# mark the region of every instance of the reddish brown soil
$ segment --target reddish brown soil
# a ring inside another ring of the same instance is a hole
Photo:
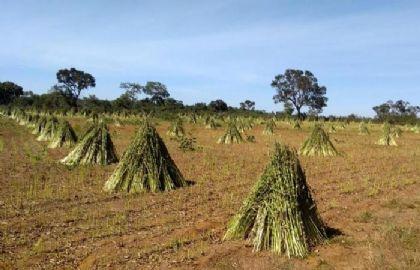
[[[47,149],[45,143],[37,142],[28,129],[18,125],[12,120],[0,118],[0,138],[4,146],[0,154],[0,269],[236,269],[420,269],[420,134],[405,132],[398,141],[399,147],[382,147],[374,144],[379,136],[379,126],[375,127],[370,136],[358,136],[356,124],[331,135],[333,141],[342,156],[331,158],[300,158],[322,217],[328,226],[342,232],[323,245],[316,247],[307,259],[291,259],[268,252],[252,253],[252,247],[242,240],[222,241],[227,223],[239,208],[268,161],[268,153],[275,139],[297,148],[309,133],[307,124],[303,130],[293,130],[286,123],[279,126],[275,136],[263,136],[261,125],[250,132],[258,142],[235,145],[219,145],[215,143],[224,130],[205,130],[202,125],[186,126],[187,130],[195,136],[203,150],[185,153],[178,149],[178,143],[165,136],[168,123],[161,123],[158,128],[174,160],[187,179],[195,183],[191,186],[166,193],[129,195],[102,193],[102,187],[116,165],[80,167],[70,170],[56,162],[70,150],[66,149]],[[111,126],[111,134],[120,156],[133,137],[136,127],[128,125],[121,127]],[[80,119],[72,119],[72,123],[80,133],[86,124]]]

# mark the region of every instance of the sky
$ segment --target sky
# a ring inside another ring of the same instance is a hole
[[[272,97],[276,92],[270,85],[275,75],[283,73],[288,68],[310,70],[318,79],[319,84],[327,87],[328,106],[324,110],[323,115],[346,115],[353,113],[363,116],[374,116],[372,107],[388,100],[404,99],[414,105],[420,104],[420,1],[368,0],[254,0],[172,1],[96,0],[50,1],[40,0],[0,0],[0,81],[12,81],[36,93],[45,93],[56,81],[56,70],[73,67],[91,73],[96,79],[96,87],[85,92],[104,99],[115,99],[124,92],[119,88],[120,82],[137,82],[144,85],[147,81],[159,81],[165,84],[173,98],[182,100],[186,104],[222,99],[232,106],[237,106],[246,98],[256,102],[256,108],[268,111],[278,111],[283,109],[281,104],[274,104]]]

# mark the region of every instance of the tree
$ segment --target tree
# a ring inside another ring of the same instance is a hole
[[[407,119],[411,118],[415,119],[418,113],[420,113],[420,106],[411,106],[409,102],[401,100],[394,102],[391,100],[372,108],[375,112],[378,119],[382,121],[388,121],[392,120],[395,121]]]
[[[90,96],[84,98],[79,101],[80,105],[81,108],[88,111],[97,112],[103,112],[111,109],[110,102],[106,100],[101,100],[97,97],[94,95],[88,95]]]
[[[24,94],[23,89],[22,87],[12,82],[8,81],[4,82],[0,82],[0,104],[8,104],[12,102],[15,99]]]
[[[183,108],[184,106],[182,101],[181,100],[177,100],[172,98],[167,98],[164,100],[164,104],[165,106],[174,107],[178,107]]]
[[[240,109],[245,110],[254,110],[255,108],[255,102],[250,100],[245,100],[245,101],[240,103]]]
[[[62,69],[58,71],[56,75],[58,83],[54,88],[59,91],[67,98],[68,98],[72,105],[77,107],[77,102],[82,90],[87,89],[90,87],[95,87],[96,85],[95,78],[90,74],[83,71],[78,70],[74,68],[68,69]]]
[[[142,93],[144,88],[145,87],[137,83],[132,83],[126,82],[120,84],[120,88],[121,88],[127,91],[122,95],[124,95],[124,99],[130,99],[131,102],[137,101],[136,96]]]
[[[409,102],[401,100],[397,100],[393,105],[392,108],[393,113],[401,115],[415,115],[419,113],[420,113],[420,106],[411,106]]]
[[[119,97],[113,101],[112,102],[115,107],[119,109],[132,109],[134,106],[134,102],[131,96],[126,92],[126,93],[121,94],[120,97]]]
[[[151,96],[151,101],[156,104],[160,105],[164,103],[165,99],[167,99],[170,95],[165,85],[159,82],[158,82],[148,81],[145,86],[143,86],[138,83],[128,83],[128,82],[120,84],[120,88],[127,90],[126,91],[126,95],[132,99],[134,101],[136,100],[136,96],[143,93],[146,95]]]
[[[54,91],[50,91],[49,93],[41,95],[34,101],[34,105],[35,107],[40,108],[44,110],[64,110],[69,109],[71,108],[71,104],[69,104],[69,100],[65,97],[60,92]]]
[[[204,102],[197,102],[199,103],[195,103],[193,106],[195,110],[207,110],[207,104]]]
[[[378,119],[383,120],[387,118],[390,114],[391,107],[389,103],[389,102],[393,102],[392,101],[388,101],[388,103],[384,103],[379,105],[372,108],[375,112]]]
[[[151,99],[153,103],[158,104],[162,104],[164,100],[170,96],[169,92],[167,91],[167,87],[163,84],[159,82],[157,82],[149,81],[144,88],[144,93],[151,96]]]
[[[284,113],[288,116],[292,116],[294,110],[293,105],[289,102],[284,102]]]
[[[209,107],[215,111],[220,112],[225,111],[229,110],[228,109],[227,103],[220,99],[212,101],[209,103]]]
[[[301,118],[302,112],[301,114],[302,107],[306,106],[310,108],[312,112],[322,112],[323,107],[326,107],[327,98],[325,97],[326,91],[326,87],[318,85],[318,79],[309,71],[296,70],[292,69],[287,69],[284,74],[277,75],[270,85],[277,90],[277,94],[273,96],[275,103],[284,102],[290,102],[296,109],[298,117]]]

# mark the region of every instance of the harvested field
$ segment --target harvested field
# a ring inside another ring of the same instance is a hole
[[[39,142],[29,129],[8,118],[0,117],[0,269],[224,269],[420,269],[420,135],[406,131],[398,140],[398,148],[375,145],[382,132],[380,124],[369,126],[370,135],[359,135],[359,127],[356,122],[329,136],[334,145],[343,155],[336,157],[299,157],[321,217],[330,229],[330,238],[324,245],[317,246],[306,259],[291,259],[268,252],[252,253],[253,246],[242,240],[222,241],[228,222],[239,209],[268,162],[269,152],[276,140],[298,149],[310,132],[310,125],[302,122],[302,129],[296,129],[285,123],[278,124],[273,136],[263,136],[264,125],[258,125],[246,133],[255,136],[257,142],[230,145],[216,144],[217,139],[224,133],[225,126],[214,130],[198,124],[184,124],[186,131],[191,132],[201,147],[199,151],[182,152],[177,143],[166,135],[170,122],[160,122],[157,128],[173,159],[184,176],[192,185],[167,192],[131,194],[109,194],[102,191],[102,187],[117,165],[101,166],[81,166],[70,169],[57,162],[69,152],[67,148],[49,149],[46,142]],[[119,158],[132,140],[138,127],[133,125],[116,126],[108,125]],[[88,125],[85,119],[71,117],[70,121],[79,138]]]

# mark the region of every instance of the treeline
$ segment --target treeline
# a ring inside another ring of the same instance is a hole
[[[96,80],[91,74],[73,68],[68,69],[61,69],[56,73],[57,83],[50,88],[47,93],[39,95],[29,91],[23,91],[22,87],[12,82],[8,82],[0,83],[0,105],[9,105],[14,107],[29,108],[41,111],[69,112],[67,111],[90,113],[151,113],[156,114],[163,118],[170,118],[179,113],[186,113],[190,112],[203,113],[207,112],[228,113],[255,115],[262,115],[266,112],[255,110],[255,102],[246,100],[240,104],[241,109],[230,107],[222,100],[215,100],[208,103],[197,103],[194,105],[184,105],[182,101],[171,98],[167,86],[159,82],[149,81],[143,85],[138,83],[128,82],[124,82],[119,85],[124,93],[114,100],[102,100],[93,95],[84,98],[80,98],[82,91],[92,88],[96,86]]]
[[[106,100],[100,99],[93,95],[77,100],[77,107],[72,106],[64,96],[57,92],[53,92],[39,95],[28,92],[23,92],[23,95],[13,99],[6,104],[14,107],[29,108],[42,111],[61,111],[65,112],[71,110],[75,112],[80,111],[90,113],[116,113],[120,112],[135,113],[151,113],[157,115],[165,119],[172,119],[173,115],[187,113],[196,113],[200,114],[215,113],[230,114],[246,116],[261,116],[270,117],[275,116],[279,118],[296,118],[290,110],[284,110],[279,112],[273,113],[252,109],[228,106],[226,102],[220,99],[206,103],[197,103],[193,105],[184,105],[182,101],[171,98],[165,99],[158,103],[149,98],[139,99],[134,100],[121,97],[114,100]],[[358,122],[371,120],[375,122],[388,122],[396,124],[413,124],[420,123],[420,119],[416,116],[420,111],[419,106],[411,106],[408,102],[398,101],[395,102],[389,101],[373,108],[376,113],[376,118],[363,117],[353,114],[346,116],[319,116],[303,113],[301,117],[304,119],[314,120],[323,119],[329,121],[346,121]]]
[[[420,106],[415,106],[406,101],[400,100],[394,101],[390,100],[372,108],[376,114],[376,119],[382,122],[388,122],[396,124],[414,124],[420,122],[417,116],[420,112]]]
[[[247,109],[229,106],[222,100],[217,100],[206,103],[203,102],[192,105],[184,105],[182,101],[168,98],[157,104],[149,98],[134,100],[130,100],[120,97],[114,100],[109,100],[99,99],[94,94],[78,100],[77,107],[72,106],[60,93],[55,92],[38,95],[25,91],[22,95],[13,99],[4,105],[15,107],[26,108],[42,111],[60,111],[64,112],[68,111],[94,113],[119,113],[123,112],[132,113],[151,113],[165,119],[171,119],[177,114],[185,114],[192,113],[205,114],[212,113],[231,114],[240,116],[271,117],[275,116],[278,118],[296,118],[297,116],[286,110],[274,113],[270,113],[263,111],[252,109]],[[302,113],[301,119],[315,120],[322,119],[329,121],[337,121],[358,122],[362,121],[387,122],[398,124],[413,124],[420,123],[420,119],[417,116],[420,110],[415,106],[411,106],[405,101],[406,107],[397,110],[391,104],[401,104],[401,101],[393,102],[389,101],[385,103],[374,107],[376,115],[373,119],[368,117],[362,117],[355,114],[351,114],[347,116],[318,116],[306,113]]]
[[[293,70],[289,69],[275,77],[271,85],[275,89],[276,93],[273,97],[274,102],[284,104],[284,110],[276,113],[268,113],[264,111],[255,110],[255,101],[247,100],[239,103],[239,108],[228,106],[225,101],[219,99],[206,103],[197,103],[193,105],[184,105],[182,101],[172,98],[166,86],[160,82],[149,81],[144,84],[132,82],[124,82],[119,85],[124,93],[114,100],[102,100],[93,95],[84,98],[80,98],[82,91],[96,86],[96,80],[91,74],[73,68],[68,69],[60,69],[56,74],[57,82],[47,93],[39,95],[30,91],[26,91],[20,86],[12,82],[0,82],[0,105],[5,105],[44,111],[66,112],[70,111],[90,113],[151,113],[165,119],[170,119],[179,114],[192,112],[201,114],[216,113],[250,116],[259,116],[285,118],[294,118],[314,120],[323,119],[329,121],[363,121],[372,119],[361,117],[354,114],[345,117],[329,116],[319,116],[323,108],[327,106],[326,87],[318,85],[318,79],[309,71]],[[411,106],[410,103],[402,100],[394,101],[389,101],[372,108],[376,114],[374,121],[383,122],[389,122],[397,124],[414,124],[419,123],[420,106]],[[309,112],[303,112],[302,107],[307,107]]]
[[[130,99],[123,95],[114,100],[108,100],[100,99],[93,95],[77,100],[77,107],[72,104],[59,92],[54,91],[49,93],[39,95],[30,92],[26,92],[12,101],[4,105],[15,107],[44,111],[65,112],[71,111],[76,112],[84,112],[88,114],[95,113],[141,113],[157,115],[164,119],[171,119],[178,114],[196,113],[201,114],[215,113],[254,116],[262,116],[271,115],[265,112],[253,109],[251,110],[232,107],[222,100],[217,100],[206,103],[203,102],[192,105],[184,105],[182,101],[171,98],[167,98],[157,102],[150,98],[138,99]]]

